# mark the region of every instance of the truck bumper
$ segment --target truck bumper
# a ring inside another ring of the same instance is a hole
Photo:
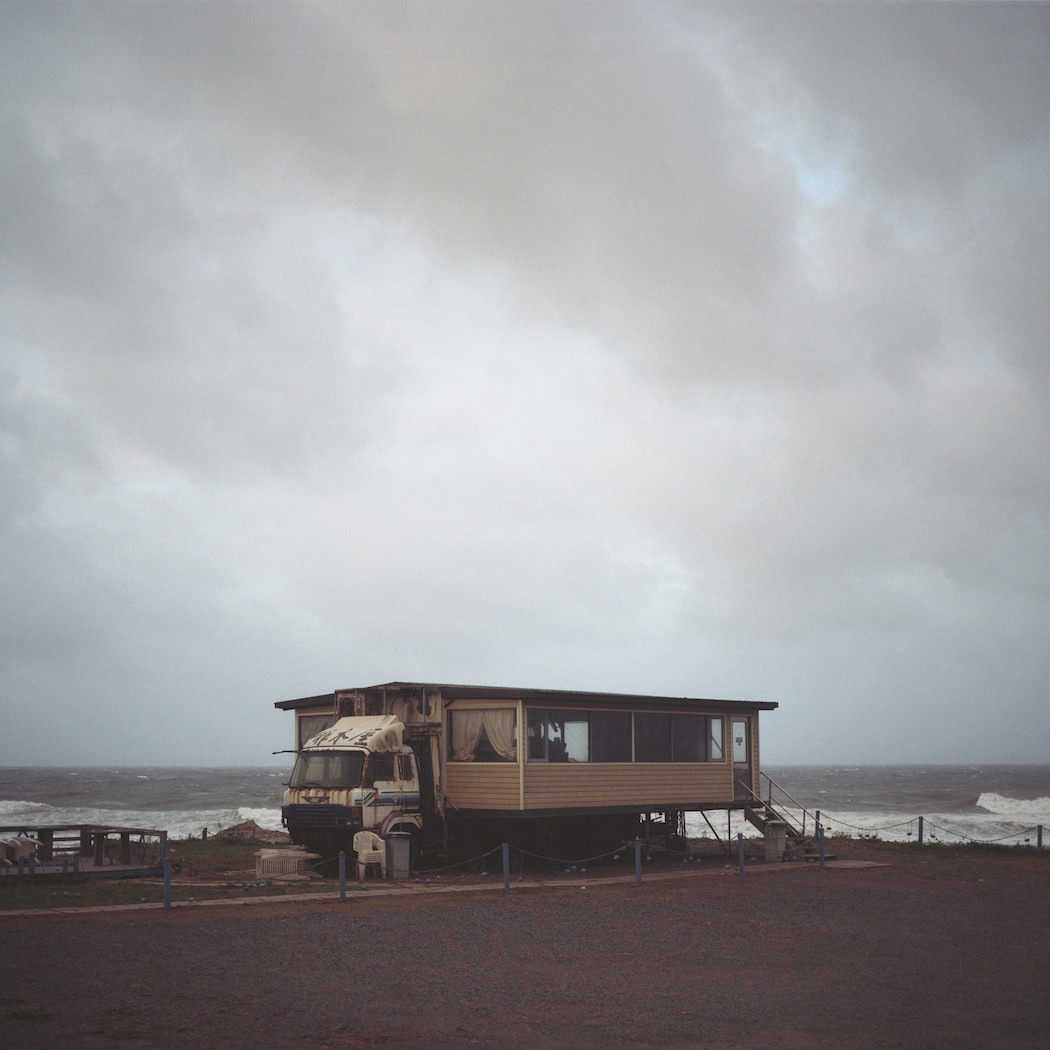
[[[340,850],[349,853],[353,851],[353,835],[362,828],[360,808],[347,806],[297,804],[282,807],[282,822],[286,827],[293,843],[303,846],[327,859],[334,858]]]

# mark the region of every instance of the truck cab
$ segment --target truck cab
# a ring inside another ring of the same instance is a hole
[[[340,850],[351,853],[354,833],[371,830],[384,838],[393,830],[413,835],[413,856],[418,848],[422,824],[418,767],[413,750],[403,743],[403,725],[394,715],[343,718],[306,742],[297,757],[284,797],[282,820],[295,844],[301,844],[327,861],[337,856]]]

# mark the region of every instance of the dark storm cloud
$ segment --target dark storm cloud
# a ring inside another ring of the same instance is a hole
[[[288,730],[266,713],[273,699],[397,676],[782,699],[769,739],[778,759],[1031,758],[1045,718],[1050,529],[1047,321],[1049,28],[1044,5],[372,4],[44,5],[10,4],[0,16],[0,222],[5,653],[0,689],[35,760],[78,760],[118,739],[121,759],[224,761],[234,726],[247,726],[237,760],[258,761]],[[38,698],[74,695],[81,729],[55,751]],[[172,737],[143,756],[149,721],[127,713],[153,711]],[[981,706],[994,693],[1011,715],[990,728]]]

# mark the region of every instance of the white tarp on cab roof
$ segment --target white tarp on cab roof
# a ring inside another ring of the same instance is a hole
[[[395,715],[344,717],[306,742],[303,748],[364,748],[376,752],[399,752],[402,746],[404,726]]]

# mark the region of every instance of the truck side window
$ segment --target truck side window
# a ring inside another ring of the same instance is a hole
[[[398,757],[400,772],[400,779],[403,781],[411,781],[415,779],[414,769],[411,756],[403,755]]]
[[[366,786],[373,786],[377,782],[386,782],[394,780],[395,756],[390,753],[373,752],[369,755],[368,764],[368,772],[366,778]]]

